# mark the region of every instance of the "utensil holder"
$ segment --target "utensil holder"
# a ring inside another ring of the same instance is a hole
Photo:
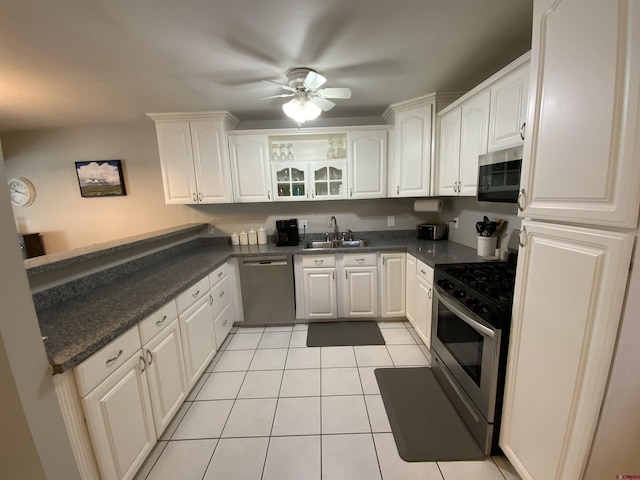
[[[495,252],[497,243],[497,237],[490,237],[478,236],[478,245],[477,252],[479,256],[486,257],[494,256]]]

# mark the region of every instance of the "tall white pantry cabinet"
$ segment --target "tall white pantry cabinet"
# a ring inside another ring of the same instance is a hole
[[[593,480],[640,473],[640,461],[637,454],[640,441],[640,417],[636,408],[640,382],[635,383],[636,404],[620,403],[620,410],[601,417],[604,406],[622,390],[610,381],[611,364],[630,355],[617,340],[637,226],[640,194],[640,103],[640,2],[614,0],[535,0],[534,9],[530,91],[519,208],[523,217],[517,270],[500,446],[524,480]],[[621,442],[601,440],[622,416],[635,436]],[[640,369],[638,362],[622,364],[622,369]],[[637,314],[631,321],[639,331]]]

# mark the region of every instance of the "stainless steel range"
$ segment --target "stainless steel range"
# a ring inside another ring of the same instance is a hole
[[[503,393],[515,274],[515,263],[484,263],[475,263],[436,265],[434,277],[435,284],[434,319],[432,326],[432,367],[435,375],[485,454],[498,452],[497,445]]]

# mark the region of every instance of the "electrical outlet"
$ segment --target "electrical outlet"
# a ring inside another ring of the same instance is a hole
[[[393,215],[389,215],[387,221],[388,226],[392,227],[395,226],[395,216]]]
[[[458,227],[458,218],[456,217],[452,219],[451,222],[452,223],[454,224],[454,229],[457,229]]]
[[[308,221],[305,219],[299,221],[299,228],[306,229],[308,228]]]

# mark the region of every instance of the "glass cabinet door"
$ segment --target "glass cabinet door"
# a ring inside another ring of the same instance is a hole
[[[307,199],[308,195],[306,183],[306,173],[304,164],[296,164],[295,166],[284,164],[273,164],[272,167],[274,184],[275,198],[276,201],[298,200],[303,200]]]
[[[311,197],[318,200],[327,199],[331,199],[346,198],[346,162],[341,161],[335,162],[313,162],[311,165],[312,186]]]

